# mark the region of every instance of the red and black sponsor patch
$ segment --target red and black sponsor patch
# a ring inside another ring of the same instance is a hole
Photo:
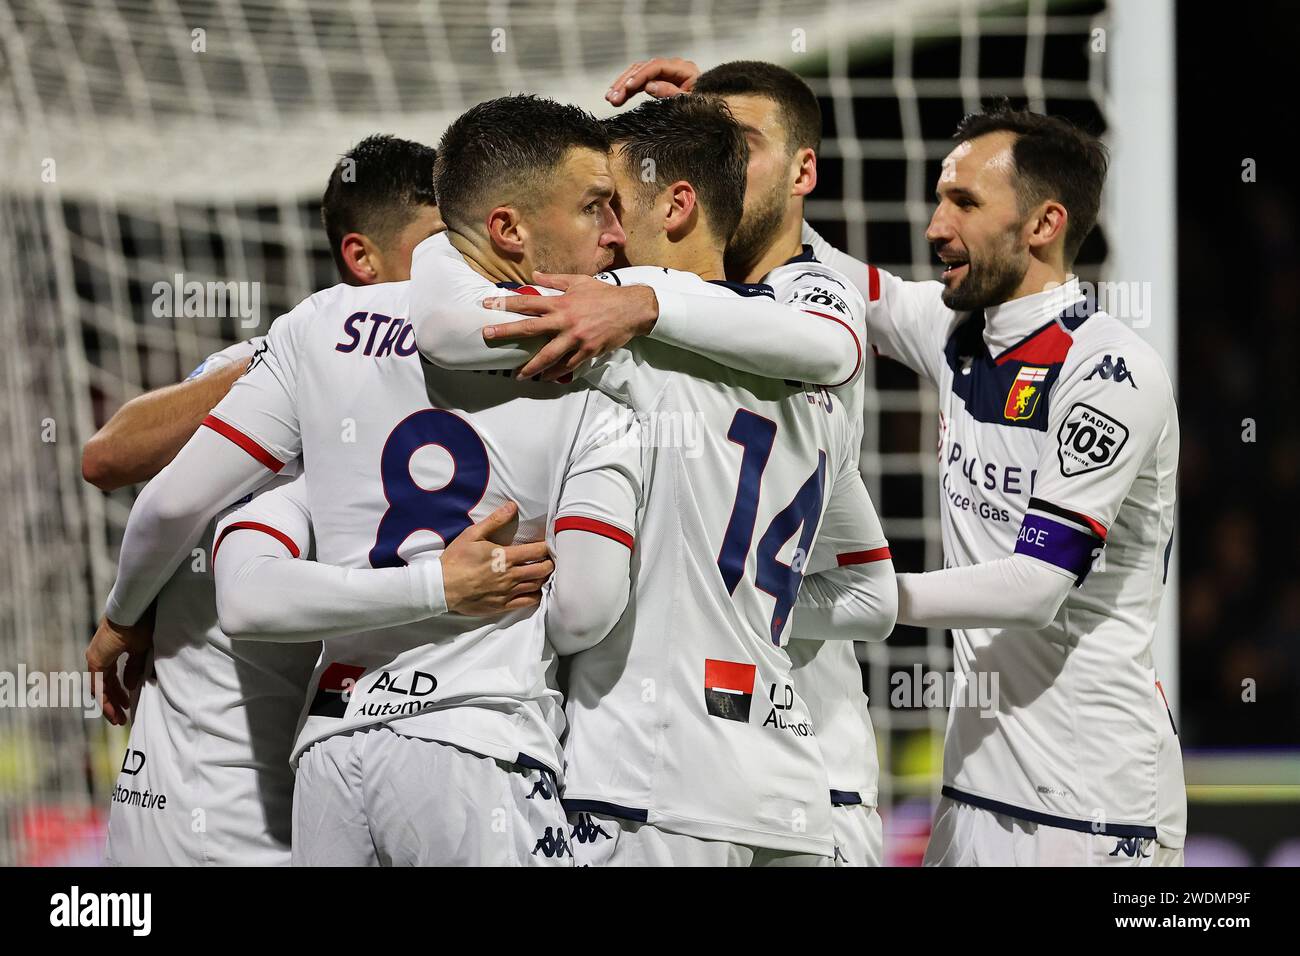
[[[309,715],[339,718],[345,716],[349,695],[365,671],[364,667],[336,662],[328,666],[318,682],[318,687],[309,711]]]
[[[748,722],[757,667],[752,664],[706,659],[705,664],[705,682],[704,693],[706,708],[709,715],[725,719]]]

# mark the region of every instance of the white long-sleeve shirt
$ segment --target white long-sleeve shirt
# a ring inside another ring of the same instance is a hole
[[[897,608],[897,588],[890,551],[884,544],[856,555],[853,562],[823,570],[808,568],[797,599],[788,651],[796,687],[806,703],[825,763],[832,804],[876,806],[878,799],[879,765],[875,735],[854,642],[884,640],[894,628]],[[831,313],[857,290],[845,276],[820,264],[810,245],[804,244],[800,254],[768,273],[763,282],[772,285],[779,301],[792,299],[807,307]],[[864,485],[860,482],[830,507],[850,509],[879,528],[879,518]],[[864,384],[861,376],[835,394],[850,404],[852,417],[858,422],[859,447],[863,422]],[[843,541],[842,551],[855,551],[854,541]],[[870,536],[884,540],[883,528]],[[827,529],[842,523],[827,520]]]
[[[311,641],[416,622],[446,612],[440,560],[425,560],[394,568],[347,568],[309,560],[309,550],[301,544],[310,537],[310,514],[304,475],[264,493],[227,515],[217,524],[212,551],[218,613],[222,629],[230,638],[289,643]]]
[[[834,387],[853,381],[862,369],[862,330],[847,302],[841,300],[833,306],[794,298],[779,303],[770,295],[748,293],[727,302],[688,285],[675,288],[666,283],[654,283],[642,272],[639,279],[620,270],[598,276],[613,284],[651,284],[659,304],[658,317],[646,340],[679,348],[737,371]],[[468,267],[445,233],[423,241],[413,253],[411,319],[421,351],[434,365],[457,369],[501,369],[522,366],[542,343],[537,339],[511,340],[485,345],[481,328],[500,322],[501,313],[481,308],[481,299],[459,294],[477,287],[483,278]],[[855,298],[856,293],[843,291],[844,300]],[[806,291],[813,283],[804,282],[798,291]]]
[[[216,504],[260,485],[293,457],[303,456],[317,561],[347,569],[390,569],[436,559],[444,543],[509,499],[519,503],[519,519],[500,544],[539,540],[565,530],[610,538],[626,552],[633,546],[641,474],[638,423],[599,393],[493,375],[445,372],[421,366],[407,319],[407,282],[360,288],[341,286],[316,294],[273,324],[266,347],[193,439],[157,479],[128,524],[109,617],[128,621],[146,605],[158,574],[167,573],[200,533]],[[325,644],[296,751],[327,735],[382,721],[401,720],[404,734],[448,742],[496,759],[514,761],[522,755],[558,770],[562,718],[551,676],[554,652],[545,636],[541,609],[485,620],[443,614],[380,630],[334,636]]]
[[[1152,659],[1152,642],[1173,530],[1179,428],[1172,387],[1160,358],[1134,331],[1093,306],[1073,276],[1062,286],[1012,300],[971,315],[946,308],[938,282],[907,282],[836,251],[805,226],[805,237],[822,259],[849,275],[867,299],[867,338],[880,354],[905,363],[940,393],[940,479],[945,570],[899,576],[901,622],[953,627],[957,683],[945,741],[944,792],[953,799],[1046,825],[1126,837],[1158,837],[1164,846],[1181,846],[1186,824],[1181,759]],[[991,717],[978,691],[996,679],[998,693]]]
[[[184,560],[161,582],[153,634],[152,675],[141,688],[109,813],[106,859],[118,865],[288,865],[293,776],[288,760],[319,647],[306,643],[284,646],[234,641],[219,627],[210,544],[213,524],[205,526]],[[204,374],[231,362],[247,362],[260,340],[239,343],[207,358],[194,374]],[[298,466],[296,462],[284,468],[278,482],[287,482]],[[151,484],[145,501],[162,499]]]
[[[314,561],[299,543],[309,535],[310,515],[304,476],[265,493],[223,518],[217,526],[213,550],[218,612],[222,629],[230,638],[277,642],[313,641],[418,622],[447,612],[440,560],[424,560],[393,568],[347,568]],[[623,542],[575,527],[555,534],[553,545],[556,570],[545,589],[546,634],[560,654],[572,654],[600,642],[623,612],[630,584],[630,551]]]
[[[844,285],[837,302],[812,304],[826,315],[802,316],[796,307],[779,310],[763,379],[729,358],[727,367],[649,337],[594,362],[578,376],[632,407],[647,425],[648,435],[640,554],[629,611],[603,643],[574,657],[570,665],[565,803],[573,811],[597,809],[691,836],[831,855],[829,784],[808,712],[791,679],[787,641],[804,568],[834,569],[886,545],[879,527],[860,509],[833,507],[862,482],[855,463],[862,423],[852,404],[835,391],[785,380],[802,366],[796,354],[811,347],[803,326],[853,329],[854,336],[834,336],[835,357],[854,378],[860,365],[861,298]],[[433,363],[518,366],[529,351],[484,345],[478,330],[493,317],[476,306],[493,288],[456,255],[416,254],[412,282],[425,285],[416,337]],[[693,274],[635,266],[604,277],[610,282],[651,284],[662,307],[680,295],[704,300],[683,327],[709,324],[714,303],[733,328],[732,350],[744,354],[751,339],[745,317],[752,306],[771,312],[772,288],[705,282]],[[850,524],[827,533],[840,520]]]

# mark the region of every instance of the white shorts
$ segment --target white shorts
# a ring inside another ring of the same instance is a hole
[[[1120,837],[1037,824],[943,797],[936,809],[930,840],[924,858],[925,866],[1117,866],[1144,867],[1154,865],[1157,848],[1154,838]]]
[[[1157,843],[1153,853],[1151,865],[1155,867],[1184,867],[1184,848],[1180,846],[1176,848],[1166,847]]]
[[[883,867],[883,830],[882,821],[876,808],[862,804],[833,804],[831,816],[835,848],[834,865],[845,867]]]
[[[325,738],[313,744],[299,759],[293,810],[293,865],[348,866],[573,866],[573,856],[566,838],[566,822],[554,778],[549,772],[487,758],[449,744],[403,736],[384,723]]]
[[[682,866],[715,867],[828,866],[833,863],[829,857],[771,849],[722,841],[707,840],[663,830],[655,826],[598,813],[582,812],[569,814],[570,832],[569,840],[578,866]]]

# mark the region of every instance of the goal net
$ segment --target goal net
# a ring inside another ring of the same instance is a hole
[[[78,674],[86,643],[109,588],[133,490],[104,495],[81,480],[80,449],[96,428],[130,397],[182,379],[207,353],[267,329],[272,319],[313,291],[336,282],[318,213],[318,200],[337,156],[367,135],[381,131],[433,144],[449,120],[476,101],[510,92],[532,91],[576,102],[604,116],[603,91],[628,62],[657,55],[686,55],[706,67],[731,59],[765,59],[791,66],[808,79],[825,109],[826,131],[809,218],[828,241],[907,278],[936,275],[924,236],[939,164],[959,117],[1002,95],[1105,129],[1108,109],[1105,2],[944,0],[495,0],[474,4],[451,0],[6,0],[0,8],[0,327],[0,432],[9,447],[0,464],[4,551],[0,590],[0,673]],[[0,864],[94,861],[126,738],[66,699],[28,707],[8,699],[0,709]],[[901,569],[941,566],[935,456],[937,403],[900,365],[868,365],[868,419],[862,464]],[[864,673],[880,746],[882,804],[899,862],[925,841],[944,722],[943,709],[890,706],[891,674],[950,669],[947,635],[901,628],[890,643],[863,648]],[[1097,272],[1108,256],[1104,225],[1084,251],[1082,273]],[[254,294],[222,299],[190,292],[232,282]]]

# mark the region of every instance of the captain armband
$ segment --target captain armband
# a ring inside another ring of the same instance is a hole
[[[1018,534],[1014,553],[1026,555],[1065,570],[1076,577],[1076,586],[1082,585],[1097,556],[1105,545],[1106,529],[1098,522],[1086,516],[1064,509],[1038,498],[1031,498]]]

